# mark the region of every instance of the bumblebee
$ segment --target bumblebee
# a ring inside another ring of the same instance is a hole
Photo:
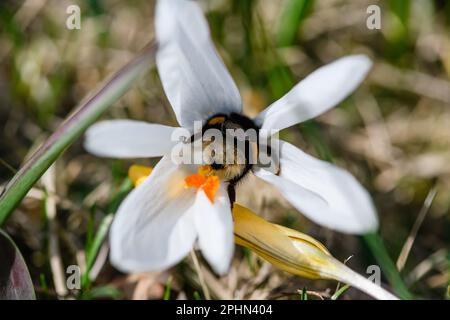
[[[238,183],[249,173],[256,161],[259,150],[259,128],[252,120],[245,116],[237,113],[232,113],[228,115],[224,114],[218,114],[211,117],[206,121],[202,128],[202,151],[205,158],[210,159],[208,163],[215,175],[219,176],[221,180],[228,182],[228,193],[231,203],[234,203],[236,194],[235,189]],[[219,141],[204,139],[205,135],[211,129],[217,129],[223,138]],[[250,139],[248,135],[244,134],[244,136],[230,133],[240,132],[242,133],[255,132],[254,139]],[[191,142],[195,141],[198,137],[191,136]],[[220,159],[223,161],[216,161]]]

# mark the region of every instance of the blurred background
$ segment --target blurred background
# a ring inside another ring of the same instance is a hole
[[[365,83],[349,98],[336,108],[315,120],[284,130],[281,136],[314,156],[333,162],[351,171],[372,195],[381,219],[381,234],[394,261],[401,257],[398,266],[407,285],[418,298],[449,299],[450,263],[450,2],[422,0],[409,1],[271,0],[212,0],[201,2],[207,16],[217,48],[239,87],[247,115],[254,115],[287,92],[299,81],[319,66],[347,54],[364,53],[373,59],[374,67]],[[2,0],[0,6],[0,184],[7,182],[30,154],[62,121],[80,101],[104,79],[131,59],[135,53],[154,37],[153,14],[155,1],[81,0]],[[206,296],[191,256],[171,270],[159,273],[125,275],[111,267],[107,259],[108,246],[95,241],[127,190],[126,177],[129,166],[134,163],[154,165],[158,159],[127,161],[98,159],[84,152],[80,138],[56,163],[34,188],[8,221],[6,229],[19,246],[29,267],[39,299],[75,298],[84,299],[202,299]],[[208,291],[213,298],[277,299],[329,299],[336,290],[336,283],[329,281],[309,281],[278,271],[249,251],[238,248],[229,275],[218,279],[199,255],[199,262]],[[249,177],[248,183],[260,183],[247,189],[244,185],[238,190],[238,200],[266,218],[309,234],[324,243],[333,255],[353,268],[365,275],[366,267],[375,263],[375,257],[361,238],[341,234],[319,227],[301,216],[270,187]],[[174,125],[176,121],[164,94],[154,67],[103,118],[129,118]],[[68,290],[65,284],[70,275],[65,269],[71,265],[79,265],[84,276],[79,290]],[[74,4],[81,8],[81,30],[70,30],[66,27],[67,7]],[[366,11],[370,5],[378,5],[381,14],[380,29],[368,29],[367,20],[372,14]],[[350,288],[339,299],[359,299],[368,297]],[[400,254],[408,239],[414,243],[408,255]]]

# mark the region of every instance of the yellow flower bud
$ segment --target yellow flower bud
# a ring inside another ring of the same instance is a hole
[[[144,182],[146,178],[151,174],[152,168],[150,167],[139,165],[133,165],[129,168],[128,172],[128,176],[129,178],[132,182],[135,187],[139,186],[140,184]]]
[[[332,279],[346,283],[357,288],[378,299],[397,299],[397,298],[376,284],[358,274],[339,261],[332,257],[328,250],[321,243],[309,236],[294,230],[275,224],[273,224],[261,218],[249,210],[235,203],[233,211],[235,242],[240,245],[248,248],[275,266],[285,271],[295,275],[311,279]]]

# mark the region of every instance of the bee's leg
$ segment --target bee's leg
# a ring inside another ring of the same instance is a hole
[[[233,209],[234,203],[236,199],[235,183],[230,182],[228,186],[227,191],[229,198],[231,209]]]
[[[274,154],[270,145],[267,145],[266,148],[267,154],[271,159],[272,162],[269,168],[272,168],[275,175],[279,176],[281,172],[281,167],[279,162],[279,158],[276,157],[278,156]]]

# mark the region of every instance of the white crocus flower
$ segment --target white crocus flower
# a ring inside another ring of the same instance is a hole
[[[197,239],[202,253],[217,273],[222,274],[228,270],[233,251],[233,226],[227,187],[230,182],[223,178],[218,185],[204,181],[187,184],[187,178],[196,176],[191,166],[174,164],[169,154],[175,144],[170,137],[176,128],[130,120],[114,120],[97,123],[87,132],[85,146],[89,152],[101,156],[116,158],[162,157],[150,176],[123,201],[116,215],[110,234],[112,264],[124,271],[143,271],[160,270],[176,264],[190,251]],[[206,21],[197,2],[184,0],[162,0],[157,3],[156,16],[156,33],[159,46],[157,57],[157,66],[164,89],[181,126],[191,130],[195,121],[208,122],[216,116],[241,115],[242,104],[238,89],[213,46]],[[315,222],[343,232],[360,234],[376,230],[378,225],[377,216],[368,193],[349,173],[330,164],[311,157],[289,143],[280,141],[280,173],[276,175],[262,168],[252,167],[254,174],[274,185],[301,212]],[[335,106],[352,92],[364,79],[371,66],[370,60],[363,54],[345,57],[315,71],[253,120],[241,116],[262,129],[280,130],[315,117]]]

